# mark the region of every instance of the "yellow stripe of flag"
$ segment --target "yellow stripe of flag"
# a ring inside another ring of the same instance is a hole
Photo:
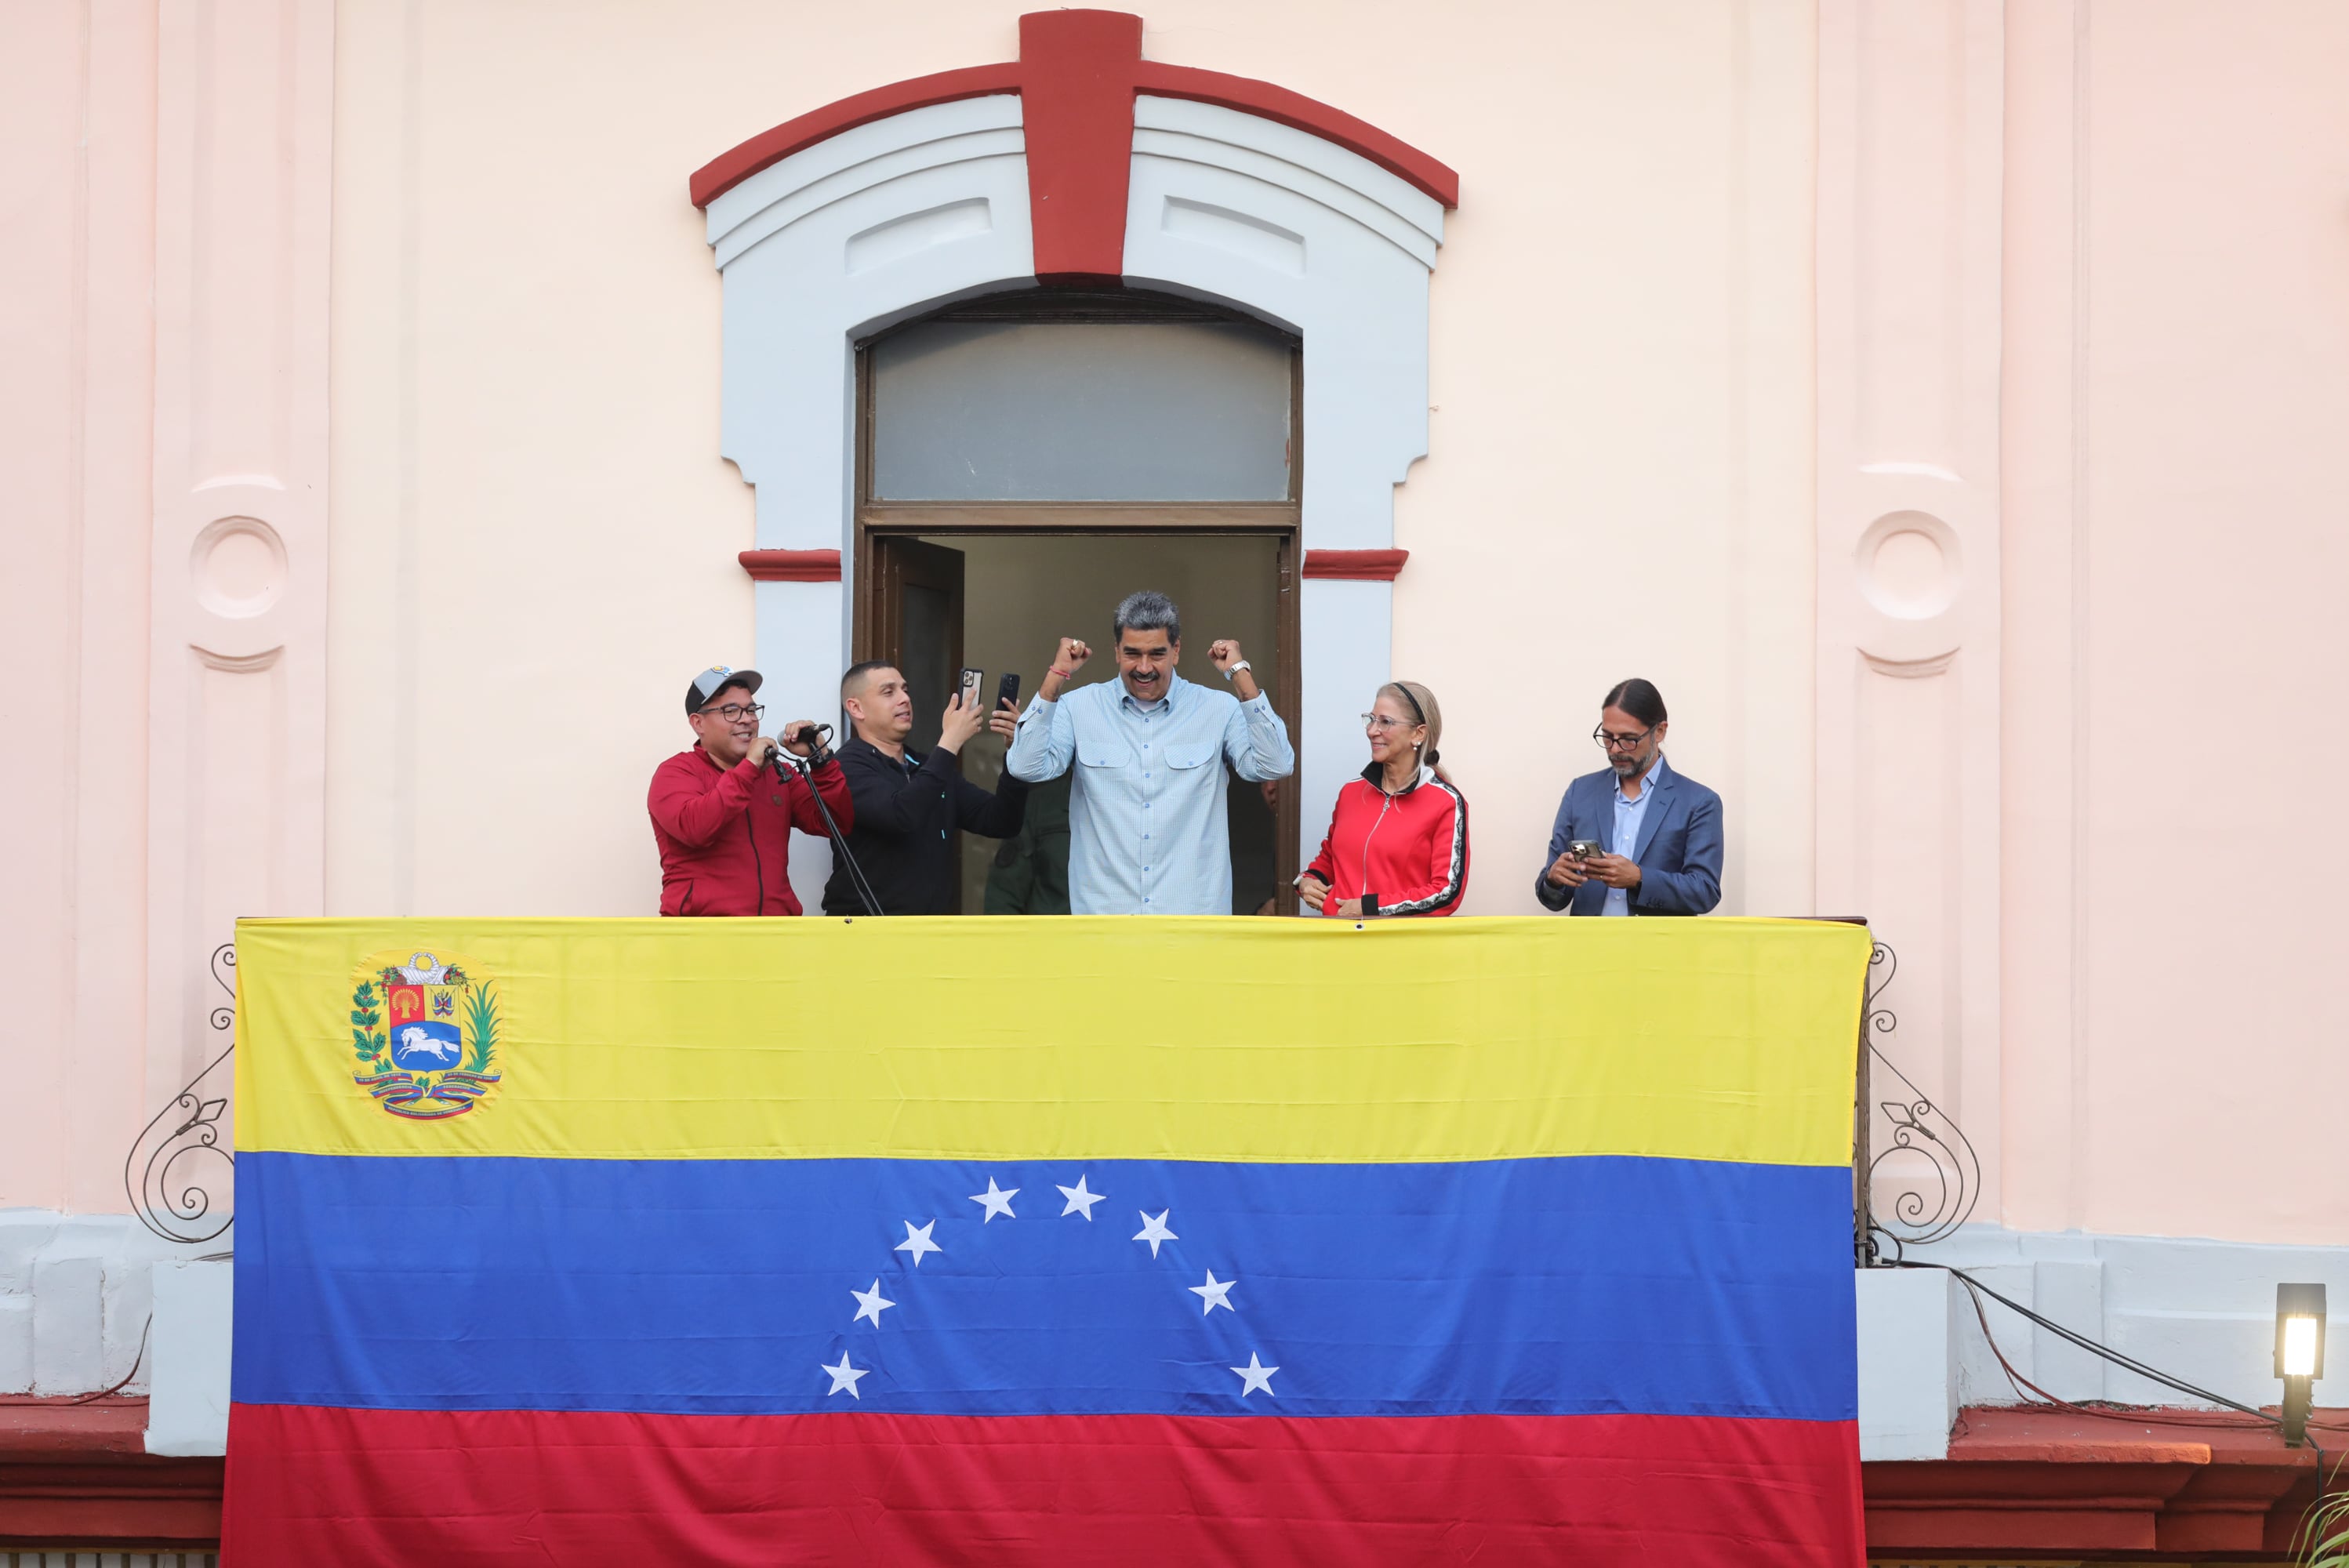
[[[633,1158],[1172,1159],[1320,1162],[1448,1161],[1608,1154],[1820,1165],[1849,1161],[1854,1056],[1870,938],[1857,926],[1772,920],[1452,919],[1369,923],[1263,919],[269,920],[239,923],[236,1148],[335,1154]],[[373,1074],[354,1053],[354,989],[384,952],[453,957],[496,1000],[495,1081],[471,1108],[430,1120],[397,1117],[355,1078]]]

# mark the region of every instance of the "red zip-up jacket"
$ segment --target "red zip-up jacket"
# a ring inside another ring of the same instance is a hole
[[[821,838],[826,831],[807,783],[787,769],[783,779],[747,759],[723,769],[697,744],[663,762],[652,778],[647,804],[662,863],[662,915],[799,915],[803,912],[788,881],[788,850],[792,826]],[[845,779],[835,758],[813,770],[813,781],[844,834],[853,825],[854,809]]]
[[[1363,915],[1450,915],[1457,910],[1466,884],[1469,861],[1467,806],[1460,791],[1425,767],[1404,790],[1390,796],[1382,787],[1382,769],[1375,761],[1340,789],[1321,851],[1306,872],[1330,884],[1322,913],[1334,916],[1341,901],[1361,897]]]

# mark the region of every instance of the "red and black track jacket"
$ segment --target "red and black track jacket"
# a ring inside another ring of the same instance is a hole
[[[1448,915],[1455,912],[1465,889],[1469,861],[1467,806],[1460,791],[1426,767],[1402,791],[1390,796],[1382,787],[1382,769],[1374,762],[1340,790],[1321,851],[1307,871],[1330,886],[1323,913],[1333,915],[1341,901],[1361,897],[1363,915]]]
[[[806,783],[788,769],[783,778],[746,759],[730,769],[722,769],[698,744],[665,761],[655,772],[648,793],[648,806],[662,863],[661,914],[667,915],[799,915],[803,912],[787,879],[791,828],[822,837],[826,830]],[[854,825],[854,808],[846,779],[835,758],[812,770],[813,782],[844,833]]]

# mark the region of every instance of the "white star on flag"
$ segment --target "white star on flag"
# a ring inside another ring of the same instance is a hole
[[[1061,1186],[1057,1187],[1068,1201],[1061,1212],[1062,1218],[1071,1213],[1081,1213],[1090,1222],[1092,1207],[1102,1199],[1102,1195],[1088,1191],[1085,1176],[1081,1174],[1080,1181],[1074,1187]]]
[[[1249,1365],[1246,1367],[1230,1367],[1229,1369],[1242,1377],[1244,1383],[1239,1396],[1245,1398],[1249,1392],[1260,1388],[1270,1397],[1276,1397],[1270,1387],[1269,1377],[1279,1370],[1278,1366],[1264,1367],[1256,1352],[1252,1352]]]
[[[1228,1299],[1228,1294],[1237,1281],[1217,1281],[1211,1268],[1206,1273],[1205,1285],[1188,1288],[1191,1293],[1201,1295],[1203,1298],[1203,1316],[1210,1314],[1218,1305],[1236,1312],[1235,1308]]]
[[[893,1251],[911,1253],[914,1265],[917,1268],[926,1253],[944,1251],[941,1247],[931,1239],[931,1233],[936,1222],[933,1221],[917,1229],[908,1221],[904,1222],[906,1233],[905,1240],[895,1246]]]
[[[869,1292],[852,1291],[852,1297],[859,1303],[859,1309],[851,1323],[869,1317],[878,1328],[880,1323],[880,1313],[897,1305],[882,1297],[877,1277]]]
[[[841,1362],[837,1367],[820,1364],[820,1369],[831,1376],[832,1383],[827,1391],[827,1398],[843,1389],[861,1401],[861,1396],[856,1387],[857,1381],[870,1373],[870,1369],[853,1369],[844,1349]]]
[[[1160,1245],[1164,1241],[1179,1239],[1165,1224],[1170,1210],[1164,1210],[1154,1218],[1143,1212],[1137,1212],[1143,1223],[1143,1229],[1131,1239],[1138,1241],[1148,1241],[1154,1259],[1158,1255]]]
[[[1016,1218],[1009,1201],[1019,1192],[1019,1189],[999,1190],[994,1178],[990,1176],[988,1192],[971,1195],[968,1200],[984,1205],[983,1224],[988,1222],[999,1214],[1007,1218]]]

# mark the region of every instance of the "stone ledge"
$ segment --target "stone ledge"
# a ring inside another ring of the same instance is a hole
[[[2092,1415],[2044,1409],[1970,1408],[1962,1411],[1944,1460],[1866,1462],[1862,1468],[1870,1556],[1897,1553],[1924,1560],[2023,1552],[2035,1557],[2159,1552],[2171,1563],[2282,1557],[2315,1492],[2316,1456],[2312,1449],[2287,1449],[2272,1428],[2223,1424],[2215,1412],[2164,1408]],[[2319,1421],[2349,1423],[2349,1409],[2316,1411]]]
[[[146,1399],[117,1397],[85,1402],[0,1396],[0,1547],[71,1542],[82,1548],[213,1548],[219,1538],[223,1461],[216,1458],[158,1458],[145,1452]]]

